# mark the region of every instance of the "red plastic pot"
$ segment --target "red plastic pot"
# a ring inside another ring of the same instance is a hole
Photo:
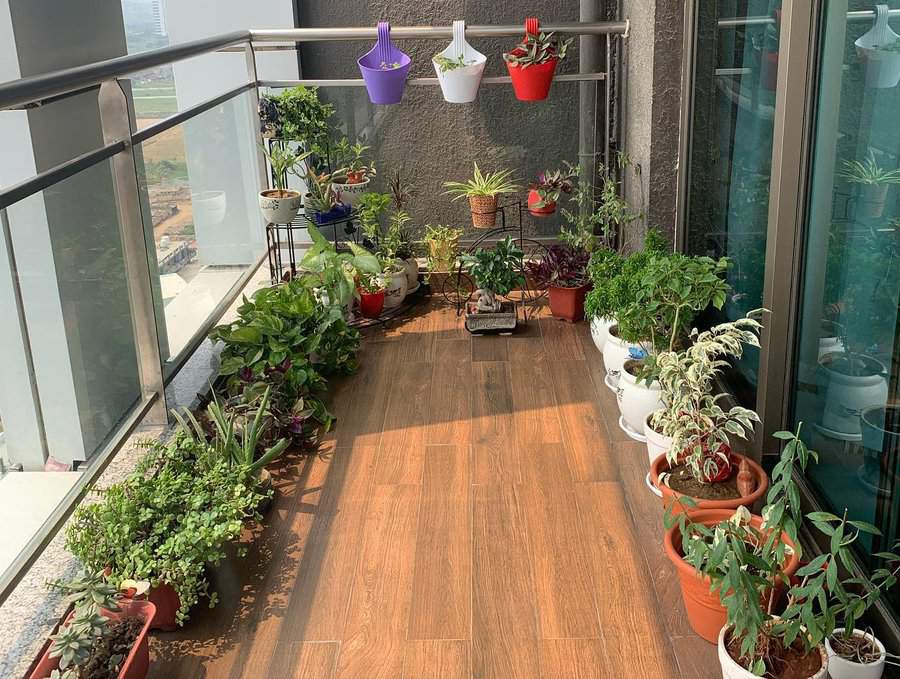
[[[176,614],[181,605],[180,598],[172,586],[162,582],[159,586],[151,588],[147,594],[147,598],[155,607],[156,612],[150,629],[162,631],[174,631],[177,627],[177,621]]]
[[[385,289],[375,293],[369,293],[359,290],[360,296],[359,306],[361,315],[366,318],[374,319],[379,317],[384,307],[385,297]]]
[[[584,303],[586,294],[590,288],[590,283],[573,288],[549,286],[549,302],[552,315],[556,318],[574,323],[584,318]]]
[[[121,612],[103,611],[103,615],[112,620],[117,620],[124,616],[134,616],[140,618],[144,623],[138,636],[123,664],[117,679],[144,679],[148,672],[150,661],[148,639],[147,635],[156,613],[156,609],[152,602],[137,600],[126,600],[119,603]],[[47,644],[39,660],[29,676],[29,679],[47,679],[53,670],[58,669],[59,659],[49,657],[51,645]],[[67,626],[74,615],[74,609],[66,618],[63,624]]]
[[[664,549],[667,556],[676,568],[678,575],[688,619],[692,628],[699,636],[712,643],[717,643],[719,633],[727,620],[727,613],[720,600],[718,590],[710,591],[711,583],[708,577],[698,575],[694,567],[684,560],[681,548],[681,536],[677,525],[666,531],[664,538]],[[728,519],[734,514],[732,509],[709,509],[688,512],[694,522],[710,527]],[[799,566],[799,556],[794,548],[783,571],[790,578]],[[757,529],[761,528],[762,518],[753,514],[750,525]],[[775,591],[776,600],[780,598],[784,588],[780,584]],[[794,544],[784,532],[781,539],[793,548]]]
[[[541,202],[541,197],[537,190],[531,189],[528,194],[527,201],[528,211],[535,216],[546,216],[555,213],[557,205],[555,201],[546,204],[542,207],[533,207],[537,204]]]
[[[541,64],[530,65],[525,68],[506,62],[516,98],[521,101],[539,101],[547,98],[559,59],[554,58]]]

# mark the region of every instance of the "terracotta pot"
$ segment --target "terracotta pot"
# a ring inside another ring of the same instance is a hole
[[[736,468],[744,459],[748,462],[751,472],[756,477],[757,485],[756,490],[748,496],[726,500],[712,500],[692,498],[697,504],[697,509],[711,509],[727,510],[731,512],[741,506],[751,507],[758,500],[764,497],[769,485],[768,476],[761,466],[753,460],[737,453],[731,452],[732,464]],[[683,495],[659,482],[659,476],[670,468],[665,454],[661,454],[652,462],[650,476],[653,484],[661,491],[664,509]],[[682,512],[681,506],[677,503],[672,511],[675,515]]]
[[[863,664],[848,660],[837,655],[832,648],[828,636],[825,640],[825,646],[828,659],[828,671],[831,679],[881,679],[884,671],[886,658],[886,650],[883,644],[875,637],[871,636],[880,654],[880,658],[873,663]],[[853,635],[860,638],[866,633],[861,630],[853,629]],[[834,629],[835,637],[844,633],[844,627]]]
[[[469,201],[473,224],[474,228],[494,228],[496,221],[498,202],[498,196],[470,196]]]
[[[716,640],[718,647],[718,656],[722,672],[723,679],[759,679],[758,676],[753,674],[739,665],[732,659],[725,646],[724,638],[727,630],[723,625]],[[822,664],[820,670],[807,679],[825,679],[829,671],[829,660],[826,654],[824,647],[820,645],[818,649],[821,656]]]
[[[117,620],[124,616],[134,616],[140,618],[144,623],[135,641],[118,674],[118,679],[144,679],[148,672],[150,660],[149,656],[148,633],[156,613],[155,607],[152,602],[137,600],[124,600],[119,603],[121,612],[103,611],[103,615],[111,620]],[[59,665],[59,658],[49,658],[50,647],[48,643],[45,648],[29,679],[46,679]],[[67,617],[63,624],[67,625],[74,615],[74,609]]]
[[[549,286],[549,302],[552,315],[556,318],[570,322],[576,322],[584,318],[584,299],[590,287],[589,283],[581,286],[572,288]]]
[[[726,611],[720,602],[718,590],[710,591],[711,583],[709,578],[699,575],[692,566],[683,559],[681,551],[681,536],[677,525],[666,531],[664,538],[664,551],[676,569],[689,622],[692,628],[699,636],[712,643],[716,643],[720,632],[726,624],[727,618]],[[732,509],[703,509],[689,512],[693,521],[708,527],[729,519],[734,513]],[[788,576],[792,575],[799,567],[799,556],[793,548],[788,561],[783,571]],[[762,517],[752,515],[751,526],[758,529],[762,524]],[[792,548],[794,544],[786,534],[782,534],[782,540]],[[779,598],[784,586],[779,585],[775,598]]]
[[[155,606],[155,614],[150,629],[161,631],[174,631],[177,627],[176,613],[181,607],[180,597],[172,586],[166,583],[162,583],[150,589],[147,595],[147,600]]]
[[[535,216],[546,216],[554,214],[556,211],[557,205],[555,201],[547,203],[542,207],[534,207],[541,202],[541,197],[537,190],[530,190],[528,194],[527,201],[528,211]]]
[[[379,317],[384,307],[385,295],[385,290],[381,290],[375,293],[369,293],[359,290],[360,298],[359,306],[361,315],[366,318],[373,319]]]

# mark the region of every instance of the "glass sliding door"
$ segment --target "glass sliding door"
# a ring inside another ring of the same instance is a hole
[[[892,0],[877,20],[871,4],[837,0],[824,3],[819,39],[817,97],[812,134],[812,153],[806,217],[792,406],[794,426],[802,425],[804,439],[822,455],[819,463],[808,470],[809,480],[824,504],[839,514],[847,507],[850,516],[879,525],[885,537],[861,541],[862,558],[876,567],[868,555],[888,546],[897,535],[900,495],[897,482],[900,433],[898,302],[900,298],[900,55],[900,37],[900,2]]]
[[[740,317],[762,305],[777,73],[779,60],[780,0],[724,0],[709,2],[696,2],[697,29],[686,218],[686,249],[691,255],[728,256],[733,263],[727,278],[734,291],[722,312],[705,321],[710,324]],[[750,348],[728,377],[733,391],[746,406],[755,404],[759,352]]]

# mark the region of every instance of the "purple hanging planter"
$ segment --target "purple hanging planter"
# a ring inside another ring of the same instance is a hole
[[[396,47],[390,40],[390,27],[388,22],[378,22],[377,27],[378,38],[375,46],[357,61],[366,86],[371,102],[375,104],[393,104],[400,103],[405,87],[407,75],[411,65],[411,58]]]

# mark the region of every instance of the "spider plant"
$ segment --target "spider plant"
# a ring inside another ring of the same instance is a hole
[[[900,168],[888,170],[878,165],[873,152],[870,150],[865,160],[861,162],[857,160],[843,160],[842,168],[837,175],[850,182],[867,185],[890,184],[900,184]]]
[[[453,201],[466,197],[474,197],[478,196],[491,197],[506,193],[513,193],[520,188],[513,180],[513,172],[509,170],[499,170],[495,172],[482,173],[476,161],[472,178],[463,182],[447,181],[442,184],[447,189],[444,194],[453,195]]]

